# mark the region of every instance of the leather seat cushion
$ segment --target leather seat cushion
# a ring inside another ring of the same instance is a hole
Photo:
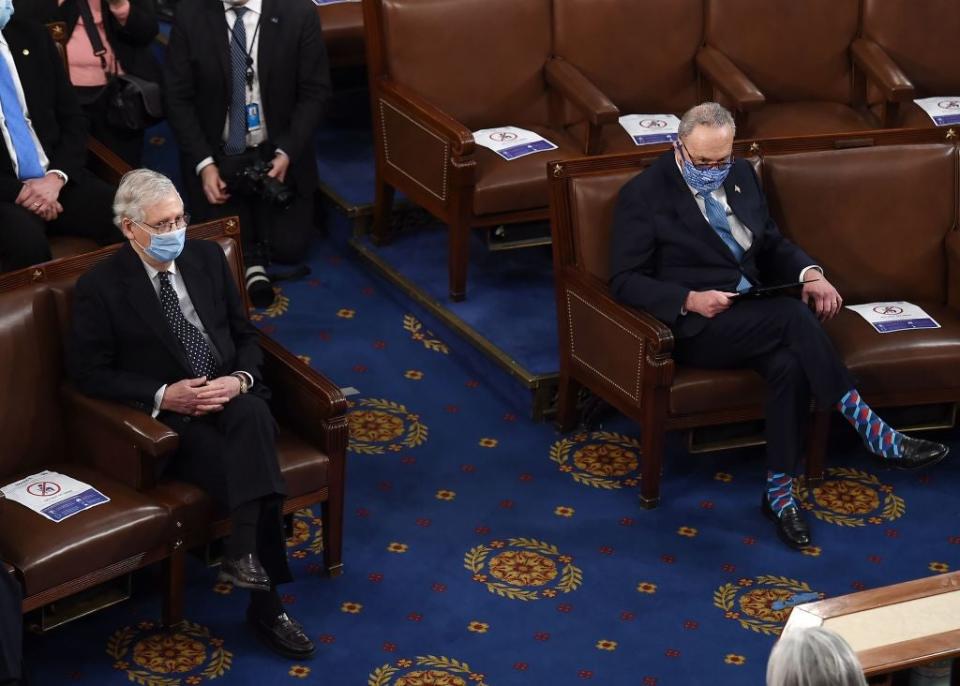
[[[476,164],[476,186],[474,198],[474,213],[482,215],[548,207],[547,162],[580,155],[577,142],[564,132],[538,126],[515,124],[523,128],[534,131],[546,139],[557,145],[558,149],[532,154],[508,161],[485,148],[477,146],[475,154]]]
[[[321,22],[323,39],[331,64],[338,66],[365,63],[364,24],[361,3],[346,3],[336,3],[318,6],[317,11]]]
[[[90,239],[73,236],[52,236],[49,240],[53,260],[91,252],[100,248],[97,243]]]
[[[767,103],[760,110],[750,113],[744,125],[738,127],[737,138],[765,138],[833,133],[875,129],[879,125],[868,115],[864,115],[846,105],[834,102],[804,101],[806,102]]]
[[[677,365],[673,384],[670,389],[669,398],[669,414],[679,416],[720,411],[732,411],[760,407],[765,400],[766,386],[761,376],[751,370],[709,370]]]
[[[944,305],[927,302],[916,302],[941,325],[940,329],[918,330],[879,334],[860,316],[845,309],[833,320],[824,325],[845,363],[857,380],[858,388],[865,394],[960,388],[960,365],[956,364],[960,356],[960,313]]]
[[[70,464],[52,464],[48,468],[90,484],[110,498],[110,502],[95,507],[57,523],[53,522],[17,503],[0,498],[0,556],[18,569],[24,582],[26,596],[33,595],[140,554],[155,550],[167,544],[170,530],[169,511],[148,496],[127,487],[89,468]],[[8,484],[29,474],[20,474],[8,477]]]

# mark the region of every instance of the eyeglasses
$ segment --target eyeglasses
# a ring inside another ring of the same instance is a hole
[[[174,219],[159,223],[155,225],[140,221],[130,220],[145,228],[146,227],[158,234],[164,234],[172,232],[188,226],[191,218],[187,212]]]
[[[703,162],[695,163],[692,159],[682,142],[678,141],[678,145],[681,151],[681,154],[685,156],[688,161],[699,171],[718,170],[725,170],[730,168],[733,162],[732,155],[728,156],[725,160],[708,162]]]

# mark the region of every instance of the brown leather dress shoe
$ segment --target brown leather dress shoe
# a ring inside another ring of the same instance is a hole
[[[799,510],[795,505],[786,506],[779,516],[771,508],[767,495],[763,493],[762,498],[761,509],[766,516],[775,521],[778,537],[791,548],[799,550],[811,545],[810,529]]]
[[[224,558],[220,564],[219,581],[230,581],[235,587],[253,590],[267,591],[271,590],[271,580],[256,555],[252,554],[246,554],[230,559]]]
[[[312,656],[315,650],[314,644],[308,637],[301,624],[283,612],[270,619],[256,615],[251,608],[247,612],[247,619],[254,629],[260,639],[275,652],[290,659],[304,659]]]

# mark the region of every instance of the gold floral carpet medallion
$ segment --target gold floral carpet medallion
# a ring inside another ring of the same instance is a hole
[[[637,486],[640,477],[638,472],[640,461],[641,446],[635,439],[618,433],[600,431],[602,432],[579,433],[555,442],[550,448],[550,459],[557,463],[560,471],[569,474],[575,482],[596,488],[611,489]]]
[[[726,618],[738,622],[742,628],[768,635],[779,635],[792,608],[797,605],[822,599],[824,594],[812,590],[807,583],[781,576],[763,575],[753,578],[741,578],[737,582],[725,584],[714,592],[714,605],[724,611]]]
[[[476,546],[467,552],[464,559],[464,565],[473,575],[473,580],[486,586],[491,593],[507,598],[526,601],[556,597],[561,593],[574,592],[582,583],[582,571],[572,564],[572,556],[562,554],[554,545],[534,539],[524,538],[512,538],[505,540],[495,540],[485,545]]]
[[[273,319],[281,316],[285,314],[289,308],[290,302],[290,298],[284,294],[280,287],[274,286],[275,297],[273,303],[265,309],[258,311],[251,311],[250,315],[250,319],[255,322],[262,322],[268,319]]]
[[[445,354],[449,354],[449,349],[447,345],[435,335],[432,331],[425,329],[422,323],[417,318],[410,314],[406,314],[403,319],[403,328],[410,333],[411,339],[419,342],[428,350]]]
[[[287,540],[287,545],[290,555],[296,559],[302,559],[310,555],[320,555],[323,551],[322,529],[323,523],[321,518],[315,515],[312,508],[305,508],[296,512],[293,519],[293,526],[292,535]]]
[[[353,452],[363,454],[383,454],[387,451],[396,452],[416,447],[427,441],[428,427],[421,423],[419,416],[408,411],[405,406],[385,399],[367,398],[347,403],[351,409],[347,416],[349,428],[349,440],[348,449]]]
[[[888,523],[901,517],[905,510],[904,500],[895,494],[892,486],[883,483],[874,475],[864,471],[846,468],[828,468],[824,481],[809,488],[804,477],[799,477],[796,482],[796,494],[802,508],[809,511],[818,519],[838,526],[858,527]]]
[[[172,633],[149,621],[143,621],[135,627],[127,626],[115,632],[109,639],[106,652],[114,660],[113,667],[126,673],[128,680],[141,686],[196,686],[206,680],[212,680],[223,676],[230,669],[233,655],[223,647],[223,640],[212,636],[208,628],[186,621]]]
[[[368,686],[488,686],[483,674],[472,671],[469,665],[452,658],[428,655],[418,656],[413,659],[401,658],[390,664],[381,665],[368,676]]]

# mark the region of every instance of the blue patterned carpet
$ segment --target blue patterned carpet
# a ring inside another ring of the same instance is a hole
[[[921,476],[876,470],[848,431],[837,425],[830,478],[819,490],[800,490],[814,525],[816,547],[800,553],[783,548],[756,506],[763,472],[762,451],[750,450],[690,456],[676,440],[670,447],[661,508],[641,511],[635,497],[638,446],[635,426],[614,420],[597,433],[558,436],[549,425],[531,423],[503,390],[512,383],[501,372],[478,365],[463,343],[373,276],[348,253],[318,240],[313,248],[311,280],[285,285],[277,307],[258,316],[260,325],[341,385],[359,389],[352,404],[344,576],[331,580],[319,575],[319,521],[308,511],[298,516],[291,551],[296,582],[283,588],[285,602],[319,644],[316,658],[299,664],[274,656],[259,645],[243,624],[244,594],[216,584],[216,572],[191,561],[187,610],[189,625],[172,636],[156,628],[160,605],[149,574],[136,578],[134,599],[27,642],[27,665],[32,684],[180,686],[206,683],[401,686],[623,685],[762,684],[766,658],[791,603],[810,594],[833,596],[960,568],[960,435],[946,434],[956,452],[948,462]]]

